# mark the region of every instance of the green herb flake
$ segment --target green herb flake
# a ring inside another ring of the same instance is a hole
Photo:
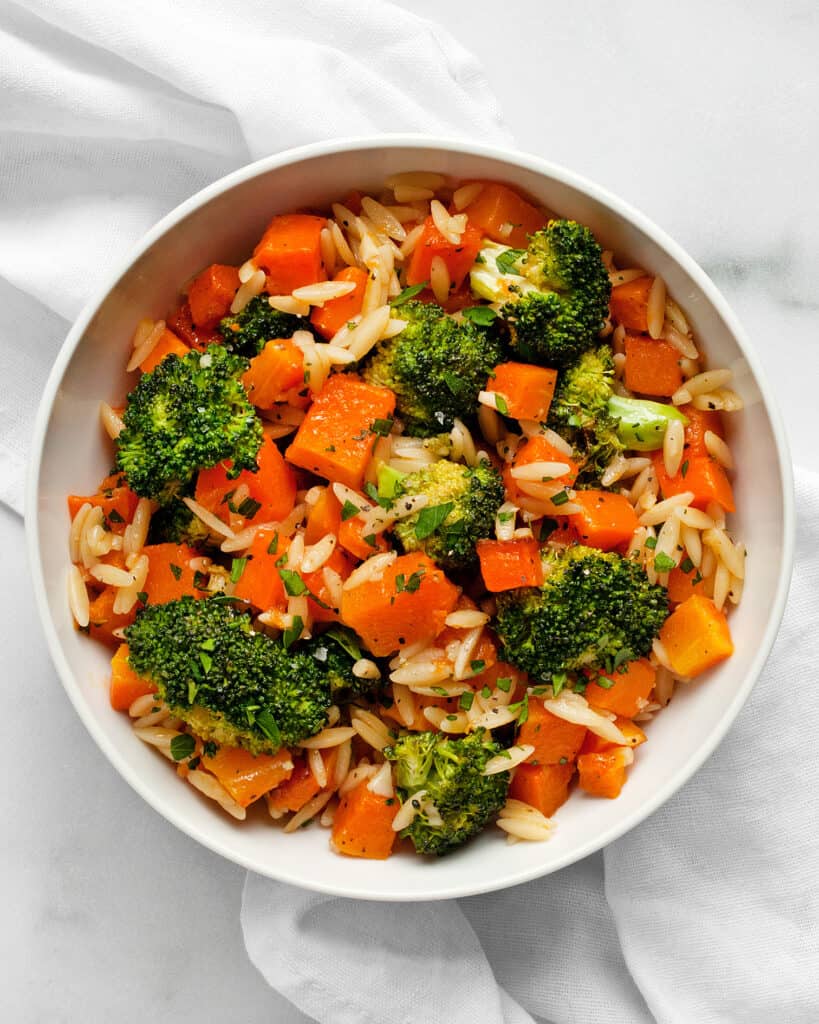
[[[497,688],[503,692],[508,693],[511,689],[513,681],[511,677],[499,677],[496,681]]]
[[[282,633],[282,643],[285,649],[288,649],[301,635],[304,623],[300,616],[294,616],[292,624]]]
[[[232,559],[230,578],[231,582],[235,584],[239,582],[244,572],[248,561],[248,557],[245,557]]]
[[[504,512],[499,512],[497,515],[498,522],[503,523],[509,522],[515,517],[515,513],[511,511],[506,511]]]
[[[486,666],[485,665],[485,661],[482,659],[477,659],[471,661],[470,665],[472,672],[476,674],[482,672]]]
[[[657,543],[657,537],[647,537],[645,541],[645,547],[651,550],[655,550]]]
[[[279,746],[281,742],[281,736],[279,728],[272,714],[268,710],[263,708],[255,715],[255,723],[259,730],[275,745]]]
[[[481,690],[480,694],[482,698],[487,699],[491,696],[491,691],[488,685],[484,685]]]
[[[279,538],[279,534],[277,531],[273,536],[273,537],[268,546],[267,551],[268,555],[273,555],[278,552]]]
[[[558,696],[565,686],[567,682],[567,677],[566,673],[557,673],[552,676],[552,684],[553,696]]]
[[[377,537],[373,532],[364,536],[363,537],[364,542],[374,549],[377,545]]]
[[[491,326],[499,314],[490,306],[486,305],[481,306],[469,307],[462,310],[462,316],[473,323],[478,326]]]
[[[602,688],[607,690],[612,688],[615,684],[615,680],[602,675],[599,675],[594,681]]]
[[[393,427],[394,419],[380,418],[374,421],[369,428],[371,433],[375,434],[382,437],[387,437],[391,432]]]
[[[446,502],[439,505],[423,508],[418,515],[415,527],[415,535],[419,540],[423,540],[431,536],[444,522],[454,507],[454,502]]]
[[[405,585],[406,592],[411,593],[418,591],[420,587],[422,578],[426,570],[422,567],[411,574]]]
[[[529,714],[528,693],[523,699],[521,709],[517,720],[518,725],[522,725],[528,720]]]
[[[209,575],[201,571],[197,570],[194,574],[193,583],[194,588],[201,591],[207,591],[209,588]]]
[[[219,746],[215,741],[209,740],[204,742],[203,747],[203,756],[209,758],[213,758],[216,754],[218,752]]]
[[[436,694],[443,697],[449,698],[452,695],[445,688],[438,686],[433,686],[429,688]]]
[[[148,596],[147,592],[143,591],[139,591],[137,594],[137,600],[142,604],[147,606],[148,600]]]
[[[282,568],[280,574],[286,593],[290,596],[301,596],[309,592],[309,589],[301,577],[298,572]]]
[[[181,567],[173,563],[170,563],[169,568],[176,581],[180,580],[183,571]]]
[[[689,469],[689,460],[684,460],[680,468],[680,471],[682,478],[685,478]]]
[[[569,495],[565,489],[552,496],[552,505],[561,506],[569,501]]]
[[[349,500],[345,500],[341,510],[341,517],[342,521],[346,521],[356,516],[361,510],[359,507]]]
[[[676,563],[674,561],[671,557],[663,552],[661,552],[655,556],[654,563],[654,567],[657,572],[662,573],[669,571],[674,568]]]
[[[243,500],[236,510],[237,513],[244,518],[249,519],[253,519],[257,513],[262,508],[261,503],[252,498],[248,497]]]
[[[171,755],[175,761],[180,761],[190,757],[193,753],[196,745],[194,737],[190,734],[186,733],[182,733],[171,740],[170,749]]]
[[[507,401],[502,394],[495,392],[494,395],[495,406],[498,412],[504,415],[507,415],[509,411]]]
[[[688,556],[681,562],[680,566],[681,570],[686,574],[691,572],[694,568],[694,563]]]
[[[113,523],[120,524],[124,523],[125,521],[118,511],[115,509],[111,509],[107,517],[109,521]]]
[[[428,281],[413,285],[406,288],[390,301],[390,305],[394,308],[399,307],[412,299],[422,292],[428,285]]]
[[[526,255],[526,250],[510,248],[498,255],[496,259],[496,264],[498,271],[502,274],[514,274],[518,273],[515,265],[520,258]]]
[[[474,693],[467,691],[460,695],[459,702],[459,708],[464,711],[468,711],[471,709],[474,699]]]

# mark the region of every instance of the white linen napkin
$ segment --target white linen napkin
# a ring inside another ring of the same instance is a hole
[[[189,195],[238,166],[289,147],[331,137],[401,131],[438,133],[505,143],[511,142],[477,61],[440,28],[382,0],[265,0],[143,0],[135,4],[77,3],[72,0],[25,0],[0,7],[0,298],[5,313],[0,326],[0,365],[5,373],[0,398],[0,500],[22,512],[22,482],[33,415],[50,366],[70,323],[107,271],[157,219]]]
[[[819,476],[801,470],[797,475],[798,529],[795,572],[785,619],[771,658],[742,713],[721,746],[685,788],[643,824],[602,852],[568,869],[507,891],[458,901],[418,904],[362,903],[308,893],[249,873],[245,886],[241,920],[249,955],[271,985],[321,1024],[399,1024],[419,1020],[432,1024],[474,1021],[483,1024],[530,1024],[533,1018],[553,1024],[640,1024],[654,1020],[663,1024],[770,1024],[814,1024],[819,1017],[819,805],[816,794],[819,701],[815,700],[815,631],[819,616]]]

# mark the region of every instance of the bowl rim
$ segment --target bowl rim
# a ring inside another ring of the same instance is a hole
[[[724,738],[750,694],[770,654],[784,612],[792,571],[795,541],[795,507],[792,465],[783,422],[769,383],[750,340],[722,293],[695,260],[676,242],[644,214],[607,189],[566,168],[541,157],[505,147],[448,137],[407,132],[337,138],[288,149],[245,165],[200,190],[163,216],[129,251],[94,290],[63,341],[49,375],[36,414],[25,489],[26,545],[37,607],[53,663],[74,709],[102,752],[132,789],[174,826],[216,854],[247,869],[279,881],[330,895],[384,901],[412,901],[463,897],[509,888],[560,870],[605,847],[645,820],[672,796],[695,774]],[[636,227],[669,255],[695,282],[723,320],[748,363],[768,418],[777,452],[783,492],[782,559],[768,620],[750,668],[706,742],[698,745],[673,776],[643,804],[605,830],[548,865],[529,867],[476,883],[462,883],[434,893],[397,891],[367,892],[363,887],[330,883],[319,877],[306,880],[272,864],[263,866],[237,851],[226,849],[222,842],[177,814],[120,756],[119,748],[95,722],[62,647],[49,610],[39,539],[39,484],[48,423],[63,375],[91,320],[114,286],[151,245],[202,204],[253,178],[304,159],[384,148],[434,149],[507,162],[581,191]]]

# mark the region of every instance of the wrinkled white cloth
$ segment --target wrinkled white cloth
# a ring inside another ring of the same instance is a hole
[[[637,828],[598,854],[546,878],[502,892],[456,901],[403,905],[355,902],[309,893],[248,874],[241,917],[249,955],[271,985],[322,1024],[403,1024],[421,1019],[427,1024],[522,1024],[534,1020],[560,1024],[638,1024],[655,1021],[665,1024],[814,1024],[819,1018],[819,804],[816,793],[819,702],[811,697],[816,682],[815,631],[819,616],[819,476],[801,471],[797,476],[798,529],[795,572],[785,618],[771,658],[742,713],[717,751],[680,793]]]
[[[510,140],[479,65],[454,39],[434,25],[382,0],[265,0],[142,0],[134,4],[77,3],[72,0],[24,0],[0,6],[0,303],[5,311],[0,328],[0,361],[5,375],[0,393],[0,499],[21,512],[24,468],[33,415],[49,368],[69,326],[112,262],[121,258],[156,220],[195,191],[247,162],[293,146],[333,137],[403,131],[445,134],[504,143]]]

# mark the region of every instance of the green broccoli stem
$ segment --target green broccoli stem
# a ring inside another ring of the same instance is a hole
[[[651,401],[612,395],[608,401],[608,412],[617,422],[617,435],[621,443],[627,448],[642,451],[652,451],[662,448],[666,430],[671,421],[680,421],[685,426],[689,423],[688,418],[674,406]]]

